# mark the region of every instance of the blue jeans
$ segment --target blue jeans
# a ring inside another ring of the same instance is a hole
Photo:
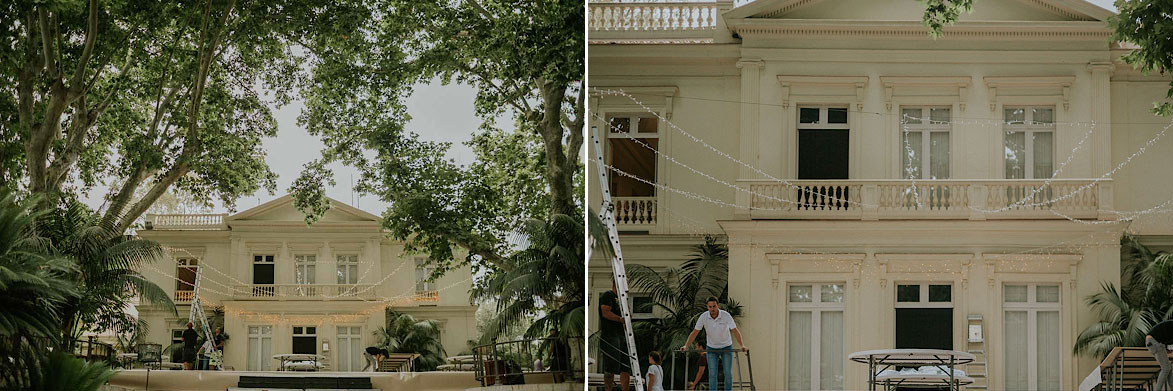
[[[706,354],[708,366],[708,386],[710,390],[718,390],[718,370],[719,360],[721,364],[720,370],[725,379],[724,390],[732,390],[731,375],[731,363],[734,352],[722,352],[716,353],[710,352]],[[732,349],[732,345],[722,347],[708,347],[708,349],[724,350],[728,350]]]

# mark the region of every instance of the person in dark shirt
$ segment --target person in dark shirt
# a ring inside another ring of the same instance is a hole
[[[196,348],[198,340],[198,335],[193,328],[193,322],[187,322],[186,329],[182,334],[182,338],[184,346],[182,350],[185,370],[192,370],[196,359]]]
[[[1173,377],[1170,376],[1171,368],[1168,353],[1168,346],[1173,344],[1173,320],[1166,320],[1153,326],[1147,334],[1145,343],[1147,348],[1154,356],[1161,368],[1158,377],[1154,391],[1173,391]]]
[[[548,338],[550,338],[549,343],[550,366],[549,370],[552,374],[555,383],[562,383],[566,381],[566,375],[570,372],[569,363],[571,352],[568,344],[565,338],[558,337],[556,329],[551,329]]]
[[[624,322],[618,302],[617,285],[613,282],[612,290],[603,293],[599,301],[600,358],[606,391],[611,391],[612,387],[614,374],[620,373],[621,391],[629,391],[629,386],[631,369],[626,340],[624,333]]]
[[[707,362],[706,353],[703,351],[699,353],[700,357],[698,361],[698,368],[695,379],[689,386],[689,390],[696,390],[702,379],[702,376],[706,373],[707,366]]]
[[[370,346],[365,349],[364,354],[366,359],[366,363],[361,371],[365,372],[369,369],[377,371],[379,363],[385,357],[389,356],[389,351],[386,349]]]

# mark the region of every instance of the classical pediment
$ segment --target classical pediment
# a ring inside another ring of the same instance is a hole
[[[258,206],[227,217],[228,222],[258,221],[273,222],[304,222],[304,215],[294,207],[292,195],[286,195]],[[376,222],[381,221],[379,217],[346,204],[334,199],[329,199],[332,206],[318,222]]]
[[[924,11],[923,3],[913,0],[758,0],[732,10],[724,15],[727,20],[744,18],[761,19],[842,20],[877,21],[920,21]],[[962,13],[960,22],[1026,22],[1103,21],[1114,13],[1082,0],[981,0],[975,2],[973,13]]]

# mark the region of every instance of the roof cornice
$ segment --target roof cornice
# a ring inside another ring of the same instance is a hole
[[[744,18],[776,18],[796,10],[822,2],[825,0],[758,0],[727,11],[722,16],[729,20]],[[1084,0],[1019,0],[1020,2],[1070,19],[1083,20],[1094,20],[1103,21],[1116,14]]]
[[[927,29],[917,21],[816,20],[779,19],[742,19],[729,22],[729,28],[741,36],[795,36],[850,37],[886,39],[904,39],[933,41]],[[940,40],[1021,40],[1106,41],[1111,35],[1111,31],[1103,22],[980,22],[962,23],[944,28]]]

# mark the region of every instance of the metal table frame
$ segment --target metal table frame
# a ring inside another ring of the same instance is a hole
[[[321,362],[324,358],[324,356],[315,354],[278,354],[273,356],[273,359],[279,360],[278,371],[291,371],[285,367],[290,362],[313,361],[315,363],[316,371],[320,370],[321,366]],[[303,358],[310,358],[308,359],[301,359]]]
[[[934,366],[948,373],[948,379],[942,379],[951,391],[959,391],[961,384],[954,371],[957,365],[963,365],[972,362],[977,358],[973,354],[957,351],[926,349],[883,349],[857,352],[849,354],[849,360],[860,363],[867,363],[869,374],[868,379],[869,391],[877,391],[877,385],[885,384],[886,389],[892,386],[890,379],[883,381],[877,380],[878,373],[877,368],[881,371],[898,366]]]

